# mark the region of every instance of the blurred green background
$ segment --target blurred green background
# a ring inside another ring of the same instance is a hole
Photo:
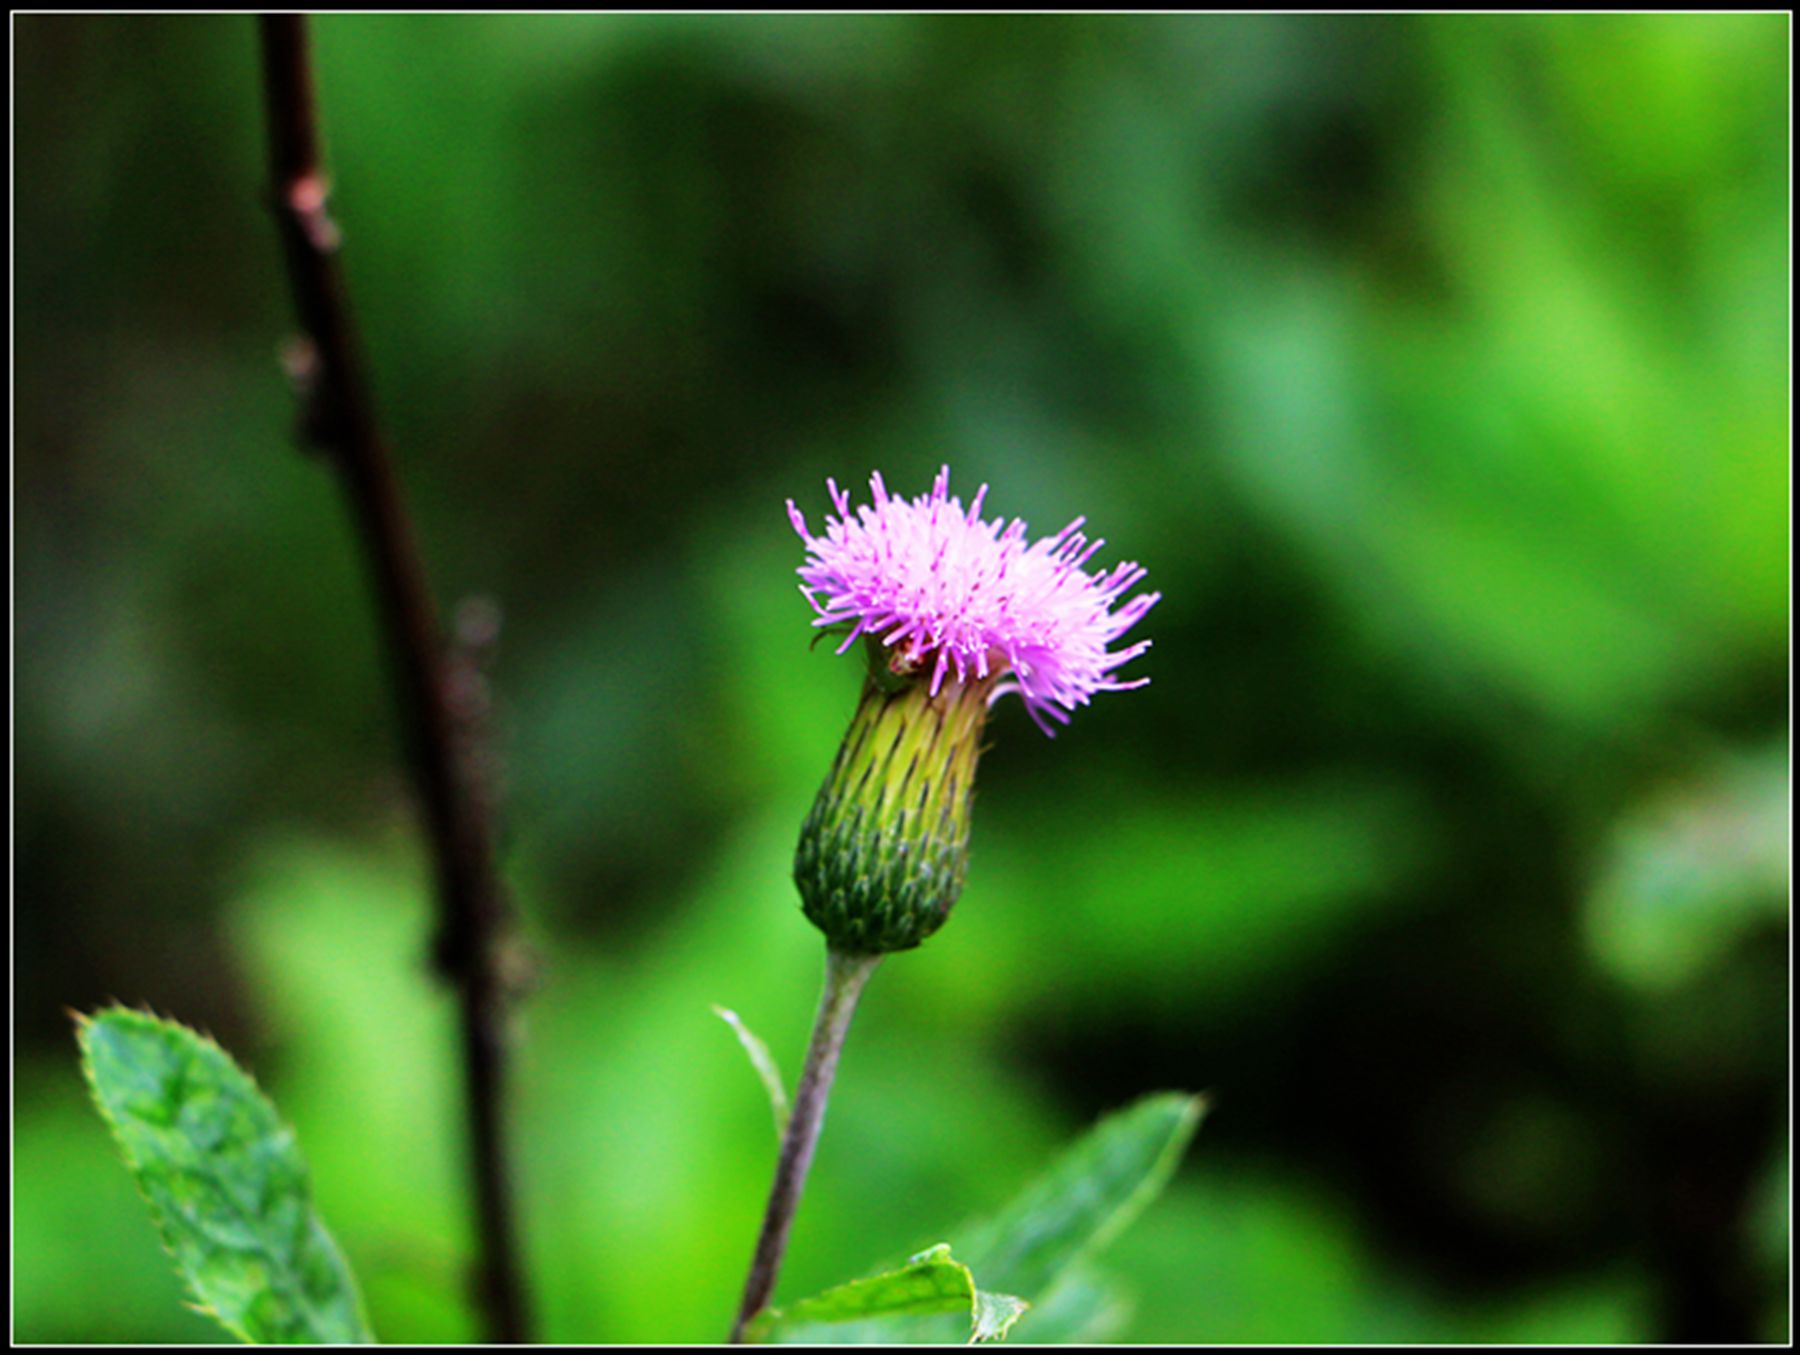
[[[1001,1201],[1094,1116],[1152,1087],[1210,1089],[1217,1105],[1171,1191],[1106,1254],[1124,1340],[1190,1342],[1783,1340],[1788,1333],[1788,17],[323,17],[315,33],[346,269],[440,598],[493,597],[506,618],[495,668],[506,782],[505,864],[544,974],[519,1020],[516,1126],[527,1250],[545,1337],[567,1341],[713,1341],[728,1324],[774,1158],[766,1104],[713,1002],[734,1007],[796,1071],[821,959],[786,878],[797,829],[855,702],[856,664],[810,642],[785,497],[822,514],[825,476],[922,492],[936,467],[1045,532],[1081,512],[1161,589],[1143,692],[1100,698],[1053,744],[1006,702],[983,766],[971,882],[950,926],[877,977],[856,1030],[782,1287],[791,1296],[849,1276]],[[43,1341],[204,1340],[78,1079],[66,1010],[118,997],[211,1029],[270,1089],[312,1158],[319,1196],[389,1341],[469,1338],[451,1002],[426,972],[429,900],[359,558],[328,466],[298,451],[277,355],[291,320],[267,198],[254,28],[249,17],[16,17],[15,1337]]]

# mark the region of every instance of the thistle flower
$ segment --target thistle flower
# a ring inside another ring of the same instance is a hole
[[[879,954],[916,945],[943,924],[965,878],[973,781],[987,709],[1002,696],[1016,693],[1045,734],[1098,691],[1130,689],[1149,681],[1117,679],[1115,670],[1149,647],[1149,640],[1109,649],[1160,597],[1153,592],[1123,599],[1145,574],[1134,562],[1089,574],[1083,568],[1105,542],[1087,538],[1079,517],[1055,535],[1028,544],[1023,520],[981,519],[984,485],[966,509],[949,491],[945,466],[927,495],[910,500],[888,494],[879,472],[871,478],[872,504],[851,512],[848,495],[827,481],[836,514],[817,538],[790,499],[788,513],[809,554],[799,573],[818,627],[845,629],[840,654],[865,638],[872,662],[861,704],[802,831],[795,872],[806,914],[836,948],[852,954]]]
[[[941,468],[929,495],[910,500],[888,494],[879,471],[871,477],[872,504],[850,513],[849,498],[831,479],[826,482],[838,516],[827,521],[824,537],[814,537],[792,499],[787,504],[790,521],[808,548],[808,561],[798,571],[820,627],[849,626],[840,654],[867,632],[893,651],[889,665],[897,675],[929,669],[931,692],[937,693],[953,668],[958,681],[1003,674],[989,699],[1016,692],[1046,735],[1045,715],[1063,723],[1097,691],[1142,687],[1149,678],[1121,683],[1112,672],[1151,646],[1147,639],[1113,652],[1106,649],[1159,601],[1160,593],[1143,594],[1117,605],[1146,572],[1130,561],[1091,575],[1081,569],[1105,543],[1082,533],[1086,518],[1078,516],[1057,534],[1027,545],[1023,520],[980,519],[987,486],[981,486],[965,513],[959,499],[948,494],[949,467]]]
[[[960,892],[966,872],[973,782],[987,711],[1000,696],[1016,692],[1045,734],[1098,691],[1136,687],[1149,680],[1119,681],[1114,671],[1149,646],[1147,639],[1118,650],[1109,649],[1159,598],[1155,593],[1123,599],[1145,572],[1133,563],[1089,575],[1083,568],[1104,543],[1084,536],[1080,517],[1053,536],[1028,545],[1023,521],[981,520],[984,485],[967,509],[948,493],[948,467],[941,469],[929,495],[910,500],[889,495],[878,473],[871,478],[873,502],[852,515],[847,495],[827,481],[836,514],[816,538],[790,499],[789,517],[808,549],[801,589],[818,613],[815,626],[847,630],[840,654],[863,638],[871,660],[861,702],[801,832],[794,871],[806,916],[827,935],[827,978],[731,1340],[740,1341],[769,1301],[822,1124],[829,1091],[859,994],[884,954],[916,946],[942,924]]]

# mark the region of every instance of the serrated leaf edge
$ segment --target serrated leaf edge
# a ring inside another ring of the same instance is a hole
[[[232,1336],[247,1345],[256,1343],[245,1330],[223,1317],[202,1297],[176,1251],[162,1211],[151,1199],[142,1182],[142,1165],[130,1148],[98,1085],[92,1059],[92,1050],[86,1035],[100,1019],[115,1015],[144,1017],[152,1021],[169,1020],[169,1024],[183,1024],[157,1015],[149,1008],[134,1008],[113,1002],[91,1013],[69,1010],[76,1025],[80,1069],[93,1106],[105,1124],[111,1146],[126,1167],[127,1174],[148,1215],[159,1245],[167,1256],[184,1295],[183,1306],[218,1323]],[[208,1034],[183,1025],[183,1029],[225,1051]]]
[[[217,1322],[229,1334],[244,1344],[262,1344],[242,1327],[226,1318],[204,1299],[177,1253],[161,1209],[151,1200],[141,1181],[142,1165],[126,1145],[126,1139],[100,1091],[93,1066],[91,1048],[87,1036],[90,1029],[105,1017],[122,1016],[156,1025],[172,1026],[218,1053],[245,1077],[255,1093],[269,1105],[279,1127],[298,1142],[298,1137],[252,1072],[208,1032],[190,1026],[172,1017],[160,1015],[148,1006],[134,1007],[114,1001],[90,1013],[66,1009],[76,1025],[80,1068],[90,1099],[105,1124],[113,1147],[125,1164],[130,1179],[151,1220],[158,1241],[185,1292],[184,1306]],[[342,1266],[342,1273],[350,1291],[358,1327],[371,1344],[375,1341],[356,1277],[334,1236],[326,1235]],[[309,1163],[306,1182],[308,1209],[313,1209]]]

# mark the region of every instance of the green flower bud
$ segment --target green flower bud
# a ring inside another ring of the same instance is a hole
[[[973,784],[987,708],[998,675],[963,682],[950,675],[932,695],[929,674],[895,674],[877,649],[856,714],[801,831],[794,872],[806,915],[826,936],[833,949],[850,954],[880,954],[915,947],[941,926],[961,891],[966,876]]]

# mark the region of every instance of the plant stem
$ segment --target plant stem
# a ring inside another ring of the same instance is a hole
[[[400,487],[374,416],[367,379],[336,256],[338,232],[330,219],[305,15],[268,13],[259,17],[276,211],[287,271],[304,335],[289,366],[306,402],[301,423],[308,438],[328,454],[339,472],[374,585],[414,785],[420,797],[434,861],[439,909],[435,964],[458,993],[479,1261],[474,1285],[488,1341],[514,1343],[530,1339],[518,1267],[504,1144],[505,1011],[509,994],[502,948],[511,914],[495,870],[488,799],[469,755],[472,732],[455,702],[460,657],[448,653]]]
[[[775,1176],[740,1307],[729,1338],[732,1343],[742,1342],[748,1324],[768,1304],[776,1282],[790,1230],[822,1126],[826,1106],[845,1037],[863,987],[882,956],[843,953],[833,948],[828,949],[824,988],[788,1124],[781,1145]]]

